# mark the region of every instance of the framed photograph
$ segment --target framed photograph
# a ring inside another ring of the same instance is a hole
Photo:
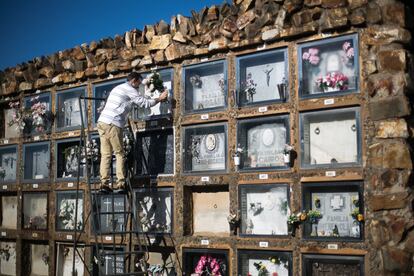
[[[0,196],[1,204],[1,223],[0,228],[5,229],[17,230],[17,212],[18,200],[17,195],[2,195]]]
[[[17,167],[17,145],[13,145],[11,146],[4,146],[0,147],[0,183],[9,183],[14,182],[16,181]]]
[[[280,235],[284,236],[288,235],[287,219],[290,212],[289,193],[289,184],[263,184],[261,185],[243,185],[239,186],[239,203],[241,215],[241,235],[256,235],[269,236]]]
[[[257,53],[236,57],[236,71],[238,98],[238,106],[244,106],[258,104],[277,102],[283,102],[287,100],[289,96],[288,83],[288,75],[287,48]]]
[[[175,268],[179,266],[179,262],[176,255],[174,247],[148,247],[148,254],[146,258],[146,265],[149,275],[168,276],[174,276],[178,275],[178,274]],[[145,256],[141,255],[137,255],[135,259],[135,263],[139,264],[139,262]],[[145,270],[141,265],[135,268],[135,272],[141,272]],[[138,250],[138,248],[135,249]]]
[[[242,150],[239,169],[243,170],[276,169],[285,169],[289,167],[289,162],[285,162],[284,154],[286,146],[290,142],[289,131],[289,118],[287,114],[282,116],[267,117],[256,119],[239,120],[237,126],[237,138],[238,148]]]
[[[27,243],[29,242],[23,244],[23,252],[22,256],[23,258],[22,275],[39,276],[48,276],[49,274],[50,255],[49,248],[49,244],[35,243]]]
[[[212,249],[207,249],[183,248],[183,276],[194,276],[217,275],[228,276],[230,275],[228,261],[228,250]]]
[[[48,193],[34,192],[32,193],[23,193],[23,218],[22,216],[23,222],[23,229],[38,230],[47,230],[48,226]]]
[[[22,118],[21,113],[22,113],[19,100],[0,105],[0,138],[9,139],[21,137],[20,136],[22,124]]]
[[[304,209],[313,211],[308,214],[308,219],[304,225],[303,229],[305,238],[312,239],[343,240],[347,241],[354,240],[361,240],[363,237],[363,222],[364,218],[363,213],[363,192],[362,190],[363,184],[359,182],[333,182],[331,183],[306,183],[302,185],[303,197],[303,203]]]
[[[125,246],[117,246],[114,251],[113,245],[102,248],[100,254],[104,256],[104,261],[101,265],[101,263],[96,264],[93,260],[93,275],[100,275],[99,271],[105,275],[114,275],[119,274],[126,273],[126,265],[127,265],[125,257],[127,255],[117,254],[110,254],[113,252],[125,252]],[[94,247],[94,254],[93,259],[96,255],[96,247]],[[100,265],[100,268],[97,266]]]
[[[40,143],[32,143],[23,145],[23,159],[24,165],[23,178],[23,182],[47,182],[50,178],[50,142],[42,142]]]
[[[78,88],[67,89],[69,90],[58,91],[56,94],[56,131],[67,131],[71,130],[80,129],[82,123],[81,120],[81,109],[83,110],[83,114],[84,122],[86,122],[86,112],[83,106],[84,100],[81,100],[81,105],[78,97],[86,95],[86,87],[76,87]]]
[[[24,97],[24,108],[26,115],[25,126],[23,132],[24,135],[28,137],[38,135],[51,134],[54,119],[54,115],[51,110],[51,97],[50,92],[45,92],[43,93],[37,94],[30,96]]]
[[[365,275],[364,272],[364,256],[351,256],[329,255],[305,254],[302,257],[302,275],[305,276],[333,275],[340,275],[361,276]]]
[[[83,178],[86,174],[86,170],[85,161],[82,155],[80,161],[78,154],[80,150],[79,142],[79,138],[74,139],[57,140],[55,145],[55,149],[56,171],[55,176],[57,181],[72,181],[77,179],[78,173],[78,163],[81,162],[80,171],[80,177]]]
[[[230,212],[230,200],[228,191],[202,191],[194,188],[192,191],[192,229],[193,235],[207,235],[228,236],[230,232],[229,224],[227,218]]]
[[[169,90],[169,94],[167,100],[163,102],[159,103],[152,107],[148,108],[134,108],[133,118],[137,120],[151,120],[160,118],[165,117],[170,117],[172,112],[173,87],[173,77],[174,73],[173,68],[168,68],[155,71],[159,74],[160,78],[163,82],[164,87]],[[153,91],[149,90],[145,91],[143,83],[139,88],[139,93],[143,96],[147,98],[154,99],[159,97],[161,91],[155,90]],[[152,72],[140,73],[143,79],[147,78]]]
[[[183,154],[183,169],[184,173],[197,172],[225,172],[227,169],[227,124],[211,124],[207,125],[183,127],[183,142],[182,146]]]
[[[358,34],[342,36],[324,39],[301,44],[298,48],[299,78],[299,93],[301,98],[317,97],[356,92],[358,89],[359,82],[358,78],[359,74],[359,69]]]
[[[121,213],[126,211],[126,207],[127,201],[126,196],[121,194],[104,194],[96,193],[92,195],[94,200],[93,204],[93,208],[97,208],[101,216],[93,218],[94,230],[99,234],[107,234],[115,232],[121,232],[126,231],[128,214],[124,213]],[[115,212],[115,214],[112,213]]]
[[[83,197],[83,193],[81,190],[79,193],[77,212],[77,218],[75,222],[76,198],[76,191],[56,191],[56,231],[74,231],[76,225],[76,230],[82,230],[83,226],[83,203],[84,205]]]
[[[173,203],[173,188],[143,188],[135,190],[136,206],[137,219],[140,223],[138,224],[140,228],[139,231],[149,233],[159,234],[168,233],[172,233],[172,225],[173,217],[172,213]]]
[[[187,66],[183,68],[184,100],[184,113],[206,112],[224,109],[227,105],[227,62],[224,60],[210,62]]]
[[[278,251],[242,250],[238,250],[238,274],[236,275],[242,276],[246,275],[257,276],[267,275],[288,276],[292,276],[292,253],[288,252]]]
[[[173,175],[175,166],[174,136],[173,129],[168,129],[156,131],[137,132],[136,135],[135,151],[136,167],[136,176],[153,176],[155,177],[161,175]]]
[[[0,274],[3,275],[16,275],[16,242],[8,241],[0,241]]]
[[[121,84],[126,82],[126,78],[120,78],[122,79],[118,79],[104,82],[95,84],[94,83],[92,87],[93,91],[93,97],[98,98],[102,98],[107,99],[107,98],[114,87]],[[106,103],[106,100],[99,100],[95,99],[97,100],[92,100],[93,116],[92,121],[94,126],[96,125],[100,115],[104,108]]]
[[[73,266],[73,256],[74,258],[73,244],[63,243],[56,243],[57,250],[56,259],[56,276],[72,276]],[[83,260],[85,259],[85,247],[79,244],[75,253],[75,271],[76,275],[80,276],[87,275],[83,273],[85,273]]]
[[[335,167],[356,166],[361,163],[361,140],[360,117],[359,106],[352,108],[348,108],[320,111],[305,112],[300,114],[301,151],[301,166],[304,168],[327,167]]]

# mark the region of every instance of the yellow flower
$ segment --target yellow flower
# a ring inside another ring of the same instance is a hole
[[[357,216],[357,220],[360,222],[364,220],[364,216],[362,214],[358,214]]]
[[[300,214],[300,219],[301,221],[305,221],[307,217],[307,214],[303,212],[303,213]]]
[[[272,263],[276,263],[276,259],[274,258],[272,258],[271,261]]]

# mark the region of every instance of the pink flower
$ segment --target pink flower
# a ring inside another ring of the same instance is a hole
[[[346,55],[349,59],[350,58],[354,57],[354,48],[350,48],[346,51]]]
[[[345,52],[346,52],[351,45],[351,43],[347,41],[345,42],[344,43],[342,47]]]
[[[310,54],[308,52],[304,52],[302,58],[304,60],[309,60]]]
[[[311,56],[318,55],[319,53],[319,49],[315,48],[310,48],[308,51]]]
[[[320,59],[318,56],[310,56],[309,61],[311,64],[316,65],[319,63]]]

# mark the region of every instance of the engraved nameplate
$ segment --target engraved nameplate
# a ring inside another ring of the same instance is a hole
[[[73,182],[69,182],[68,184],[67,182],[67,187],[69,187],[69,188],[74,186],[74,183]]]
[[[3,144],[8,144],[9,142],[9,140],[5,139],[7,140],[3,140]]]
[[[72,240],[73,238],[73,236],[71,235],[66,235],[66,239],[68,240]]]
[[[210,176],[203,176],[202,178],[201,176],[201,181],[204,182],[208,182],[210,180],[209,177]]]
[[[262,113],[267,111],[268,110],[267,106],[262,106],[264,107],[260,107],[257,109],[259,110],[257,111]]]
[[[75,133],[74,132],[70,132],[69,131],[68,136],[75,136]]]
[[[259,247],[263,248],[267,248],[268,246],[268,242],[266,241],[263,241],[259,242]]]
[[[1,236],[5,237],[7,235],[6,232],[1,232]]]
[[[38,184],[34,184],[31,186],[35,189],[39,188],[38,187]]]
[[[324,105],[330,105],[334,104],[335,100],[334,102],[334,99],[325,99],[324,101]]]
[[[112,239],[112,237],[110,236],[105,236],[105,240],[107,241],[111,241]]]
[[[330,177],[335,177],[336,175],[336,171],[326,171],[325,174],[325,176]]]
[[[7,188],[7,185],[3,185],[2,188],[4,190],[8,189]]]
[[[202,120],[208,120],[209,118],[209,114],[202,114],[201,117]]]
[[[40,136],[34,136],[33,140],[34,138],[34,141],[36,141],[40,140]]]
[[[204,62],[208,61],[208,58],[203,58],[199,61]]]
[[[150,238],[149,242],[150,240],[150,244],[152,244],[157,240],[154,238]]]
[[[201,245],[209,245],[209,240],[201,240]]]
[[[32,233],[32,237],[35,238],[39,237],[38,236],[38,233]]]
[[[259,174],[259,179],[264,180],[268,179],[268,174]]]
[[[338,244],[328,244],[327,247],[328,249],[333,250],[338,250]]]

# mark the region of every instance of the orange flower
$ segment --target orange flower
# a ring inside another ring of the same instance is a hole
[[[307,214],[304,212],[303,211],[300,215],[300,219],[301,221],[305,221],[307,218]]]
[[[360,222],[362,222],[364,220],[364,216],[362,214],[358,214],[357,216],[357,220]]]

